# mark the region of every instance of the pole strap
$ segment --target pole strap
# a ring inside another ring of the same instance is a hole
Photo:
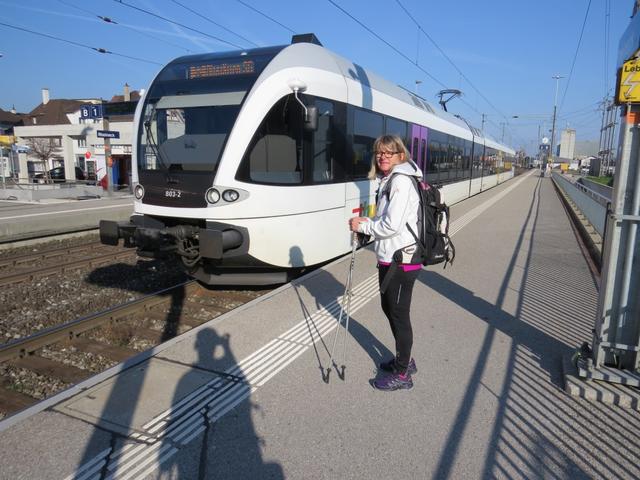
[[[613,214],[611,215],[614,220],[622,221],[635,222],[640,222],[640,216],[636,215],[625,215]]]

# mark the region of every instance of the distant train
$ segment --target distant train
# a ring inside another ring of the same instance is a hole
[[[368,179],[374,139],[383,133],[400,134],[430,183],[442,184],[449,203],[455,203],[511,177],[510,163],[515,151],[488,138],[461,119],[431,106],[428,102],[322,47],[313,34],[294,36],[291,45],[230,52],[193,55],[175,59],[160,71],[138,104],[134,120],[133,175],[135,206],[130,223],[100,222],[101,242],[117,246],[120,237],[144,257],[177,253],[192,276],[207,284],[280,284],[309,267],[322,264],[351,250],[347,219],[358,213],[373,215],[376,184]]]

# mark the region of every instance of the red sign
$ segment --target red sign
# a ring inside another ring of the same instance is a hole
[[[85,154],[85,158],[88,159],[92,158],[91,157],[91,152],[89,151],[88,150]]]

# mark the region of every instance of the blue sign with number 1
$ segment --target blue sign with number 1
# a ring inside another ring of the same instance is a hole
[[[103,106],[100,104],[85,104],[80,107],[80,116],[82,119],[86,119],[103,118]]]

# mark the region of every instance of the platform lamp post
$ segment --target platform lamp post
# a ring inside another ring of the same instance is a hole
[[[554,101],[553,116],[552,123],[551,140],[549,158],[553,163],[555,135],[555,131],[557,108],[557,98],[558,94],[559,80],[566,77],[559,75],[555,75],[550,78],[557,80],[556,81],[556,85]]]

